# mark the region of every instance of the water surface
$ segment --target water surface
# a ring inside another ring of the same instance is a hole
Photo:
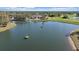
[[[48,21],[50,22],[43,22],[45,23],[41,22],[33,22],[29,23],[25,22],[16,22],[17,26],[14,28],[10,30],[3,32],[0,33],[0,50],[10,50],[10,51],[12,50],[17,51],[21,51],[19,50],[24,51],[67,51],[72,50],[72,47],[70,45],[66,36],[70,31],[74,30],[79,28],[79,26],[77,25],[68,24],[64,23],[52,22]],[[25,41],[24,36],[28,35],[29,33],[30,37],[30,38],[26,40]]]

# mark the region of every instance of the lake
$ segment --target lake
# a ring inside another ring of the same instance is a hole
[[[77,29],[79,29],[79,25],[68,24],[64,23],[53,22],[47,21],[49,22],[20,22],[16,21],[15,24],[16,22],[16,27],[12,29],[8,30],[4,32],[0,32],[0,50],[3,51],[71,51],[73,50],[69,42],[68,41],[67,36],[66,38],[67,33],[68,35],[70,31]],[[29,34],[30,38],[29,36],[29,39],[25,39],[23,38],[27,35]]]

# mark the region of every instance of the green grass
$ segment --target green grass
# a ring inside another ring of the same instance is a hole
[[[79,20],[71,19],[64,19],[60,17],[50,17],[46,20],[31,20],[34,22],[45,22],[49,21],[58,22],[71,24],[79,25]]]
[[[79,20],[68,19],[64,19],[60,17],[55,17],[57,18],[49,18],[46,20],[57,22],[67,23],[72,24],[79,25]]]

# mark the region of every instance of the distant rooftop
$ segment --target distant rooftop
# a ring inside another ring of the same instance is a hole
[[[0,7],[0,11],[79,11],[79,7]]]

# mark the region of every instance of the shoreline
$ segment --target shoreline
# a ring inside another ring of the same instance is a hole
[[[78,45],[79,42],[77,36],[78,38],[78,34],[75,34],[71,36],[71,38],[75,46],[77,51],[79,51],[79,43]],[[79,32],[79,29],[77,29],[75,30],[70,32],[70,34],[72,34],[78,32]]]
[[[77,49],[73,41],[70,37],[71,36],[68,36],[68,40],[71,46],[73,51],[77,51]]]
[[[14,28],[16,25],[15,23],[11,23],[9,22],[6,27],[0,27],[0,32],[3,32],[10,29]]]

